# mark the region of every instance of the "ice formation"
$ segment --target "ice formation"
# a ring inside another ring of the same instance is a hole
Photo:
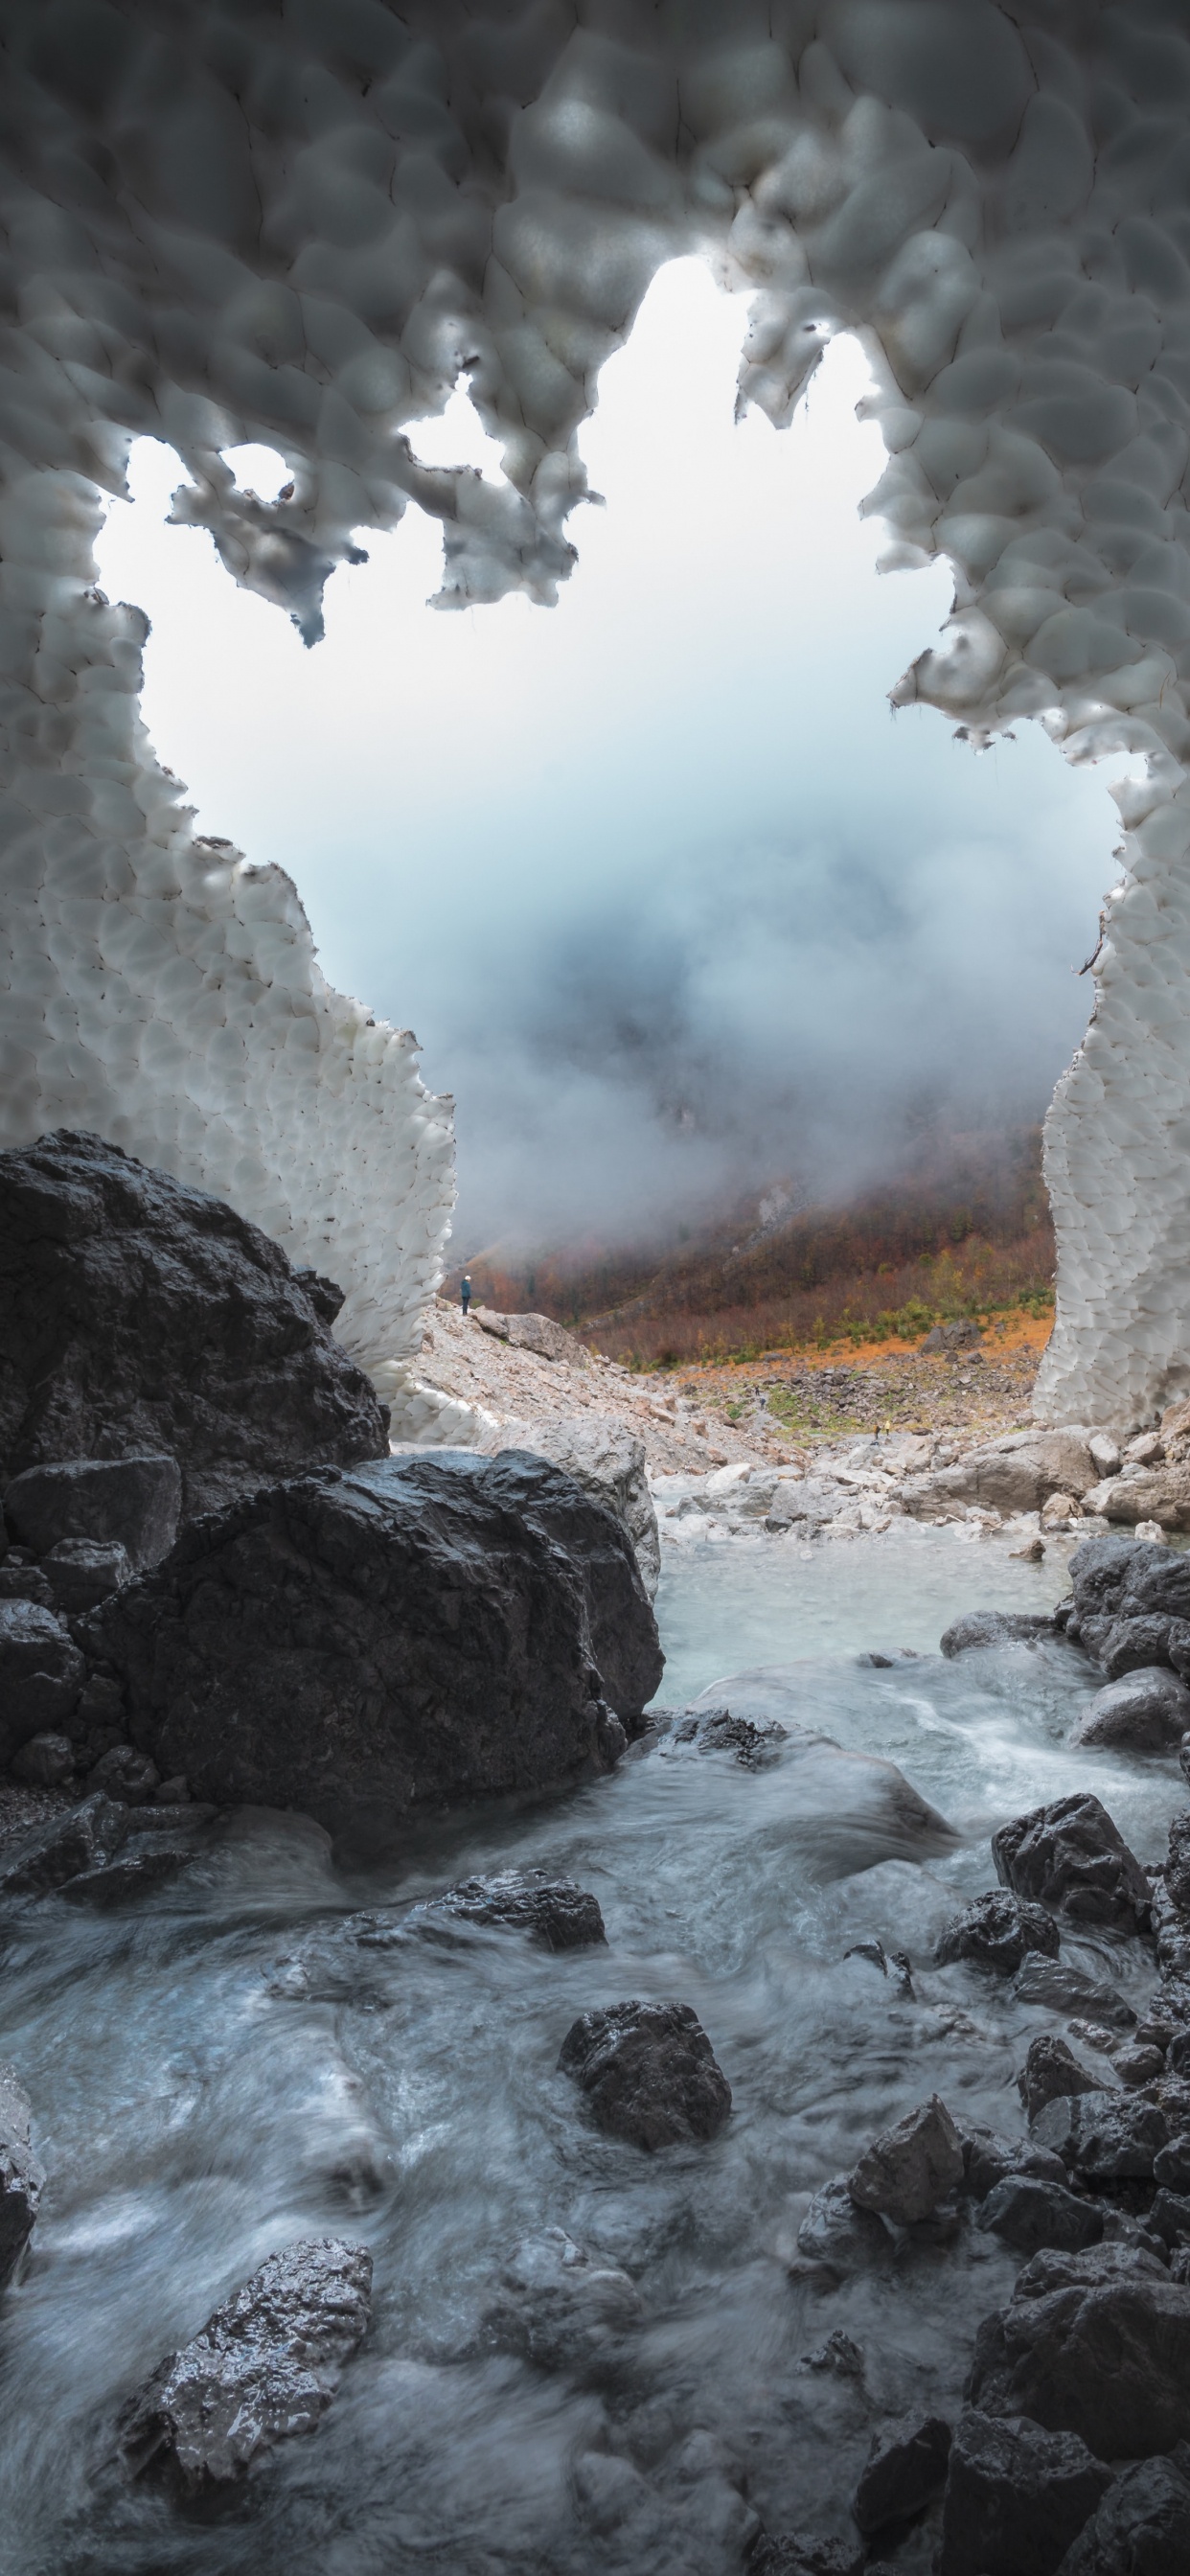
[[[1190,551],[1190,37],[1183,0],[701,0],[665,11],[641,0],[139,0],[2,0],[6,103],[0,162],[6,303],[3,450],[4,787],[13,973],[3,1054],[6,1136],[83,1123],[226,1194],[348,1288],[344,1338],[398,1393],[413,1354],[449,1208],[449,1117],[418,1083],[411,1044],[326,988],[289,881],[195,838],[177,786],[154,762],[136,712],[141,622],[95,596],[90,549],[101,492],[119,491],[133,435],[170,440],[188,468],[175,516],[208,527],[232,576],[282,605],[314,640],[326,574],[414,499],[443,522],[446,605],[521,589],[547,603],[574,560],[566,522],[584,487],[574,436],[657,264],[693,248],[755,299],[740,394],[783,423],[833,332],[862,333],[890,462],[870,505],[891,525],[890,561],[952,560],[954,616],[895,693],[943,707],[979,743],[1022,716],[1038,716],[1072,759],[1130,753],[1121,880],[1105,905],[1092,1026],[1050,1114],[1047,1161],[1060,1238],[1059,1318],[1038,1401],[1052,1418],[1127,1419],[1188,1384],[1190,1029],[1182,998],[1190,949]],[[460,376],[503,452],[506,484],[419,464],[406,425],[442,405]],[[247,441],[278,449],[293,480],[269,503],[237,488],[224,452]],[[1005,974],[1027,925],[1006,925]]]

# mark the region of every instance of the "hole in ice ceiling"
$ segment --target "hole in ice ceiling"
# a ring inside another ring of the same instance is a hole
[[[265,445],[251,442],[227,448],[223,453],[226,463],[231,467],[240,491],[254,491],[258,499],[268,502],[274,501],[291,478],[291,470],[282,456],[275,450]]]
[[[928,1111],[960,1123],[1039,1114],[1085,1026],[1088,957],[1119,831],[1101,768],[1071,770],[1035,724],[976,761],[931,709],[889,714],[886,694],[950,609],[947,567],[880,580],[885,530],[857,513],[882,468],[880,432],[854,415],[868,381],[859,344],[837,339],[788,433],[755,414],[732,424],[744,302],[722,297],[703,266],[683,260],[655,280],[627,348],[607,365],[581,450],[607,508],[574,513],[579,570],[548,613],[517,597],[461,614],[426,614],[442,568],[439,527],[413,508],[394,536],[366,535],[371,562],[328,583],[326,641],[308,654],[282,613],[229,583],[205,531],[161,524],[180,470],[170,451],[143,441],[133,453],[134,507],[113,507],[100,546],[103,588],[149,610],[144,712],[158,751],[188,783],[205,829],[291,871],[309,911],[325,972],[385,1016],[414,1015],[428,1081],[459,1099],[460,1239],[641,1228],[779,1179],[840,1192],[885,1170]],[[439,421],[413,428],[417,453],[492,470],[492,448],[460,389]]]

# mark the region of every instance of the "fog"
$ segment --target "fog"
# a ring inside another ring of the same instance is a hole
[[[1092,993],[1075,972],[1093,947],[1117,829],[1103,771],[1071,772],[1036,725],[979,758],[930,710],[889,713],[886,691],[934,635],[951,602],[946,570],[877,577],[884,531],[856,513],[883,460],[879,432],[854,418],[867,376],[855,343],[835,344],[790,432],[732,414],[744,309],[687,260],[661,273],[626,349],[607,366],[582,450],[605,504],[571,520],[581,562],[552,612],[515,599],[460,615],[427,611],[441,559],[438,531],[417,513],[328,586],[326,642],[309,654],[277,611],[228,583],[207,535],[162,523],[178,462],[149,441],[133,452],[134,506],[114,505],[100,545],[102,586],[150,611],[144,712],[160,755],[190,783],[201,825],[294,875],[329,976],[419,1035],[427,1081],[457,1096],[460,1194],[454,1249],[637,1238],[779,1176],[805,1193],[837,1196],[890,1170],[923,1120],[1036,1116],[1081,1034]],[[499,469],[462,394],[413,441],[426,458]],[[267,451],[250,451],[238,471],[262,491],[284,478]]]

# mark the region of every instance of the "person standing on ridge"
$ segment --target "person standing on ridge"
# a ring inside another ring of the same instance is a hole
[[[462,1312],[465,1318],[468,1314],[472,1291],[469,1274],[462,1277],[460,1293]]]

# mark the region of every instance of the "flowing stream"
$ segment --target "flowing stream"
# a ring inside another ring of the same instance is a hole
[[[904,1525],[848,1543],[753,1539],[670,1549],[657,1608],[670,1661],[660,1699],[674,1707],[698,1696],[823,1732],[845,1751],[889,1758],[958,1831],[954,1847],[919,1852],[867,1766],[792,1740],[772,1769],[646,1743],[606,1781],[530,1810],[473,1813],[417,1832],[383,1869],[343,1873],[318,1828],[279,1814],[236,1814],[189,1874],[125,1911],[92,1915],[53,1898],[6,1910],[0,2043],[28,2090],[49,2180],[27,2270],[0,2307],[0,2563],[10,2576],[730,2576],[755,2528],[841,2532],[874,2425],[911,2406],[955,2416],[977,2320],[1007,2295],[1019,2258],[966,2224],[954,2243],[901,2242],[886,2263],[832,2288],[789,2275],[806,2198],[891,2120],[937,2089],[958,2116],[1019,2129],[1014,2075],[1033,2030],[1066,2026],[970,1968],[928,1965],[942,1921],[994,1879],[986,1838],[997,1821],[1077,1786],[1095,1789],[1143,1859],[1157,1860],[1184,1789],[1175,1761],[1072,1750],[1066,1733],[1095,1681],[1074,1650],[1053,1642],[939,1658],[937,1635],[964,1608],[1047,1606],[1065,1587],[1061,1547],[1033,1568],[998,1543]],[[317,2433],[285,2443],[228,2501],[190,2505],[121,2474],[114,2429],[120,2403],[278,2244],[326,2232],[365,2238],[375,2257],[374,2325]],[[555,2060],[578,2012],[633,1996],[684,1999],[697,2010],[734,2092],[732,2120],[713,2144],[648,2155],[598,2134]],[[637,2301],[602,2334],[534,2363],[486,2325],[511,2248],[552,2226],[632,2281]],[[553,1956],[518,1933],[408,1915],[410,1906],[468,1873],[543,1864],[598,1895],[609,1945]],[[1155,1974],[1143,1945],[1063,1937],[1063,1957],[1143,2001]],[[913,1959],[913,1997],[848,1947],[874,1937]],[[929,2567],[928,2529],[896,2552],[906,2576]]]

